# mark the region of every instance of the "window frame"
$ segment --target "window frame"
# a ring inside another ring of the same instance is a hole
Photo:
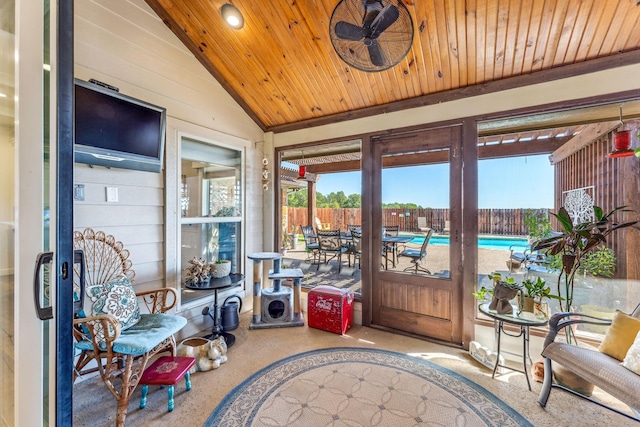
[[[166,286],[176,290],[178,299],[176,307],[177,313],[212,303],[214,299],[214,292],[203,292],[203,296],[183,303],[182,298],[183,285],[181,279],[183,267],[181,260],[181,233],[183,221],[181,203],[182,173],[182,141],[186,139],[199,143],[236,151],[240,154],[240,182],[239,186],[241,193],[239,205],[241,210],[241,215],[232,217],[189,218],[190,223],[215,222],[239,222],[240,237],[237,242],[240,247],[239,251],[237,271],[244,274],[246,267],[246,260],[247,184],[246,168],[247,150],[251,143],[247,140],[168,117],[167,124],[168,131],[167,135],[165,159],[165,276]],[[246,282],[243,286],[243,296],[247,293]],[[225,296],[223,291],[219,297]],[[238,294],[238,289],[233,290]]]

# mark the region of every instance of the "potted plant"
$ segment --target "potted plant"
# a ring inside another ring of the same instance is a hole
[[[493,297],[489,307],[490,310],[494,310],[500,314],[509,314],[513,313],[513,307],[510,302],[518,293],[521,288],[520,284],[516,284],[514,278],[510,277],[505,277],[503,278],[501,274],[497,272],[493,272],[487,276],[493,281]]]
[[[547,251],[552,256],[561,254],[561,267],[559,271],[557,285],[558,295],[564,297],[560,300],[560,311],[572,311],[574,284],[576,274],[580,269],[583,261],[588,254],[599,246],[606,243],[606,238],[616,230],[636,224],[638,220],[622,223],[614,222],[613,216],[616,212],[625,210],[625,206],[617,207],[605,215],[601,207],[594,206],[594,220],[588,221],[574,225],[569,214],[563,206],[557,213],[551,213],[558,221],[560,232],[554,236],[541,240],[534,245],[533,250]]]
[[[285,231],[282,233],[281,248],[281,253],[283,256],[286,255],[287,251],[291,246],[292,242],[292,235]]]
[[[538,277],[535,281],[529,278],[525,279],[522,283],[521,299],[519,305],[520,311],[531,312],[539,318],[546,318],[549,316],[547,303],[543,302],[545,298],[562,299],[559,296],[551,294],[551,289],[543,278]]]
[[[211,277],[216,278],[221,278],[225,277],[229,275],[231,270],[231,260],[226,260],[219,259],[210,265]]]
[[[210,279],[211,268],[209,263],[201,258],[195,257],[189,261],[188,260],[188,265],[185,269],[185,283],[191,283],[195,285],[199,285],[206,286]]]

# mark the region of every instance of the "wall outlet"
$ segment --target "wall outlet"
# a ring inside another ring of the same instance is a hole
[[[84,201],[85,199],[85,185],[83,184],[74,184],[73,187],[73,196],[74,200],[79,201]]]
[[[118,202],[118,188],[116,187],[106,187],[106,201],[109,202],[113,203]]]

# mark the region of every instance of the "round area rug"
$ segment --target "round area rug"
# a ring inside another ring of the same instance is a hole
[[[390,351],[354,348],[331,348],[297,354],[274,363],[252,375],[231,391],[214,411],[204,425],[208,427],[238,426],[298,426],[302,427],[325,426],[394,426],[456,426],[460,427],[481,426],[533,426],[530,422],[485,389],[456,373],[426,360]]]

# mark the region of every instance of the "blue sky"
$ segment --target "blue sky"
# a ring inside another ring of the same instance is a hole
[[[554,183],[553,168],[549,163],[548,155],[481,160],[479,164],[479,208],[552,208]],[[387,169],[383,170],[383,203],[402,202],[413,202],[423,207],[440,208],[448,207],[448,164]],[[349,172],[347,173],[323,174],[317,184],[317,191],[325,195],[333,192],[342,191],[347,195],[355,193],[360,194],[360,172]]]

